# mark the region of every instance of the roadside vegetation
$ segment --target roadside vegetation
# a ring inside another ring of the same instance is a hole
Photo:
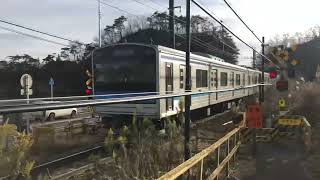
[[[97,164],[94,169],[87,171],[83,174],[72,179],[124,179],[122,180],[131,179],[154,179],[160,176],[164,173],[170,170],[182,162],[183,162],[183,137],[181,128],[177,126],[175,121],[170,119],[166,120],[166,128],[164,132],[157,130],[153,122],[147,118],[141,119],[133,118],[131,126],[125,126],[121,128],[120,135],[116,135],[112,129],[108,129],[105,141],[105,147],[112,157],[112,161],[105,163],[99,163],[99,158],[91,156],[90,160]]]
[[[17,126],[10,124],[6,123],[0,126],[0,177],[4,177],[8,176],[12,179],[32,179],[30,174],[35,162],[29,159],[29,154],[33,141],[32,136],[25,133],[21,133],[17,131]]]

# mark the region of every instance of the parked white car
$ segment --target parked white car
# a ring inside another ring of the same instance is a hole
[[[57,117],[71,116],[69,117],[74,118],[75,118],[77,114],[77,108],[66,108],[68,109],[63,109],[47,110],[45,112],[45,119],[50,120],[48,121],[53,120]]]
[[[67,108],[65,109],[58,109],[50,110],[46,110],[43,112],[45,121],[46,120],[50,120],[49,121],[53,120],[58,117],[63,117],[68,116],[72,118],[74,118],[76,117],[78,112],[77,108]],[[60,101],[39,101],[41,102],[37,102],[37,104],[43,104],[56,103]]]

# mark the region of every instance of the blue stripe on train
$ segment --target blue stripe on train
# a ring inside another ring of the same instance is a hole
[[[205,96],[209,96],[209,93],[204,93],[202,94],[197,94],[191,95],[191,99],[195,99],[196,98]],[[174,100],[178,100],[181,98],[179,97],[174,97]]]
[[[123,91],[119,92],[120,91],[95,91],[95,95],[98,95],[94,98],[97,99],[104,99],[121,98],[134,97],[143,96],[152,95],[156,95],[156,93],[152,92],[145,93],[141,92],[134,92],[126,91],[128,92]],[[138,104],[154,104],[157,102],[154,100],[145,100],[143,101],[139,101]],[[132,103],[136,103],[134,102],[129,102]],[[138,93],[140,94],[137,94]]]

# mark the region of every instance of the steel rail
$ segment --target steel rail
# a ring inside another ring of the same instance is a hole
[[[80,155],[96,150],[103,148],[103,146],[101,145],[99,146],[98,146],[85,150],[79,152],[63,157],[50,161],[47,162],[42,164],[37,165],[32,169],[37,169],[50,165],[66,160]]]

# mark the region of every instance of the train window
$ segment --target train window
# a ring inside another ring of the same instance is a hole
[[[236,74],[236,85],[239,86],[240,84],[240,74]]]
[[[185,69],[184,66],[180,65],[180,75],[179,73],[180,79],[179,78],[180,82],[180,89],[184,89],[184,76],[185,72],[184,74]]]
[[[221,72],[220,75],[220,86],[227,86],[228,78],[228,74],[225,72]]]
[[[208,87],[208,74],[207,70],[203,70],[197,69],[196,72],[196,87],[199,88],[204,87]]]
[[[112,93],[129,92],[152,92],[156,91],[157,84],[156,83],[156,52],[153,48],[137,45],[120,45],[118,46],[108,47],[100,49],[96,51],[93,56],[94,60],[95,72],[95,91],[102,94]],[[149,52],[145,54],[146,50]]]
[[[248,75],[248,85],[251,85],[251,77],[252,76]]]

